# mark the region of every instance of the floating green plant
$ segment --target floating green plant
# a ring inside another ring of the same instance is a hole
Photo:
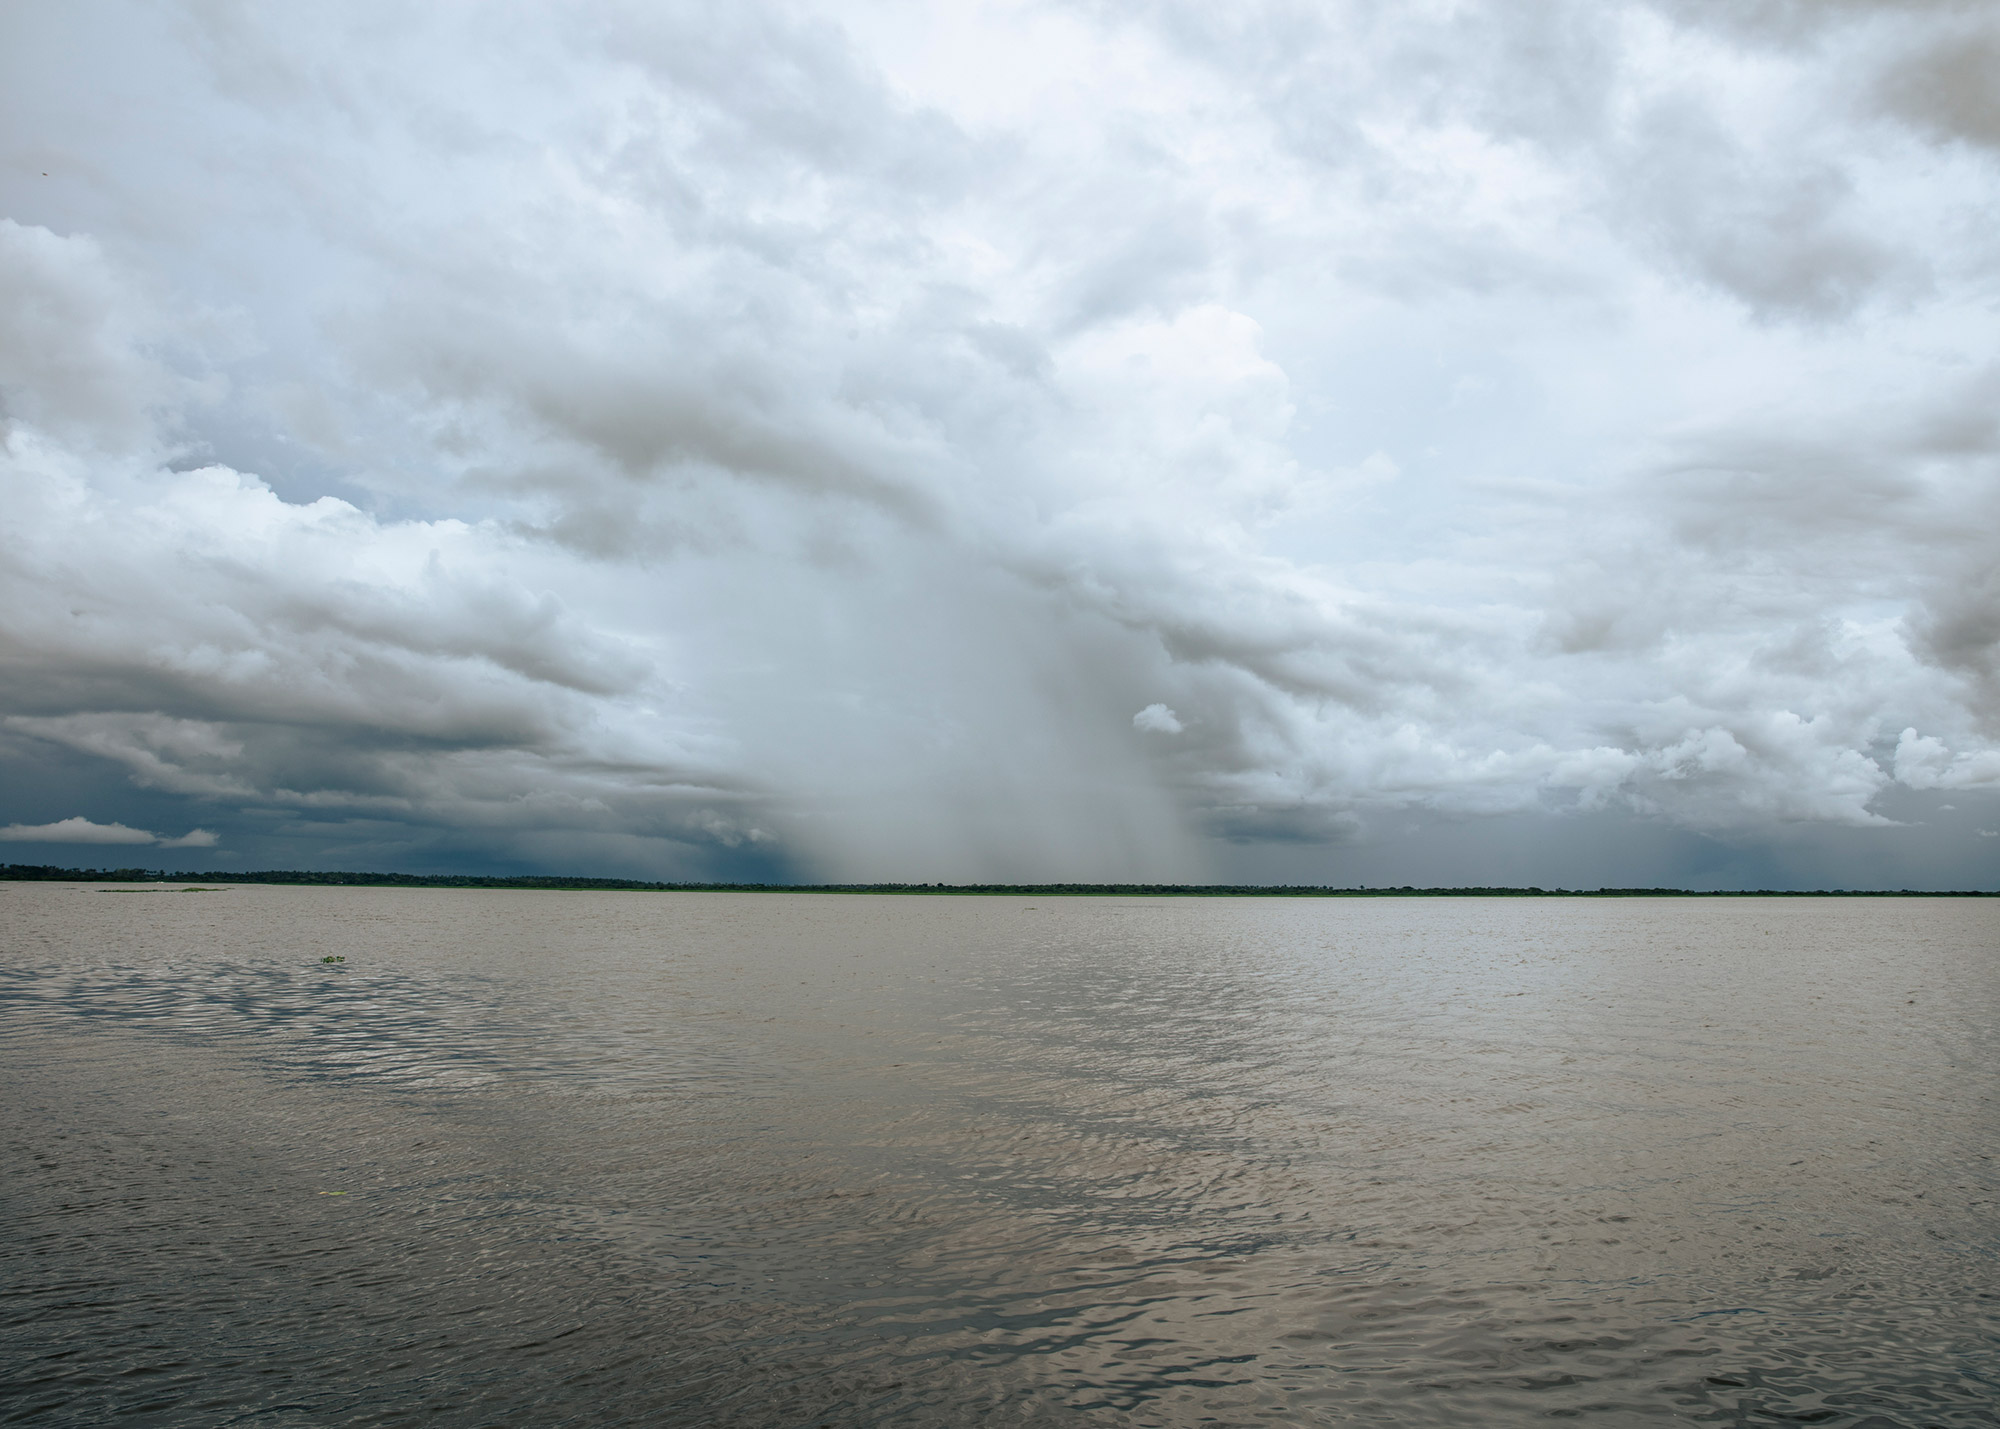
[[[321,958],[321,963],[344,963],[346,960],[344,956],[328,955]]]

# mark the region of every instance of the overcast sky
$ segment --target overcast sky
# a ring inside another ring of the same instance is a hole
[[[1459,3],[257,4],[0,3],[0,861],[97,865],[537,870],[657,877],[2000,887],[2000,6],[1944,0],[1529,0]]]

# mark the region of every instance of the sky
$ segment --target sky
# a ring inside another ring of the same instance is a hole
[[[1421,885],[2000,888],[2000,8],[1948,0],[1412,0],[1075,3],[120,3],[0,6],[0,862],[188,869],[339,868],[787,881],[1129,880]]]

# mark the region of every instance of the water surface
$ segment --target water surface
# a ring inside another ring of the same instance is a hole
[[[1964,900],[1135,900],[244,888],[208,893],[0,884],[0,1123],[6,1138],[0,1297],[0,1423],[83,1424],[1504,1425],[1575,1416],[1609,1424],[1993,1425],[2000,1422],[2000,903]]]

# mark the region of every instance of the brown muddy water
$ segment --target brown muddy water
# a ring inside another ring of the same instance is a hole
[[[0,1287],[0,1421],[55,1425],[1510,1425],[1570,1417],[1617,1424],[1995,1425],[2000,1415],[2000,902],[1960,900],[1141,900],[239,888],[203,893],[0,884],[0,1120],[6,1143]]]

